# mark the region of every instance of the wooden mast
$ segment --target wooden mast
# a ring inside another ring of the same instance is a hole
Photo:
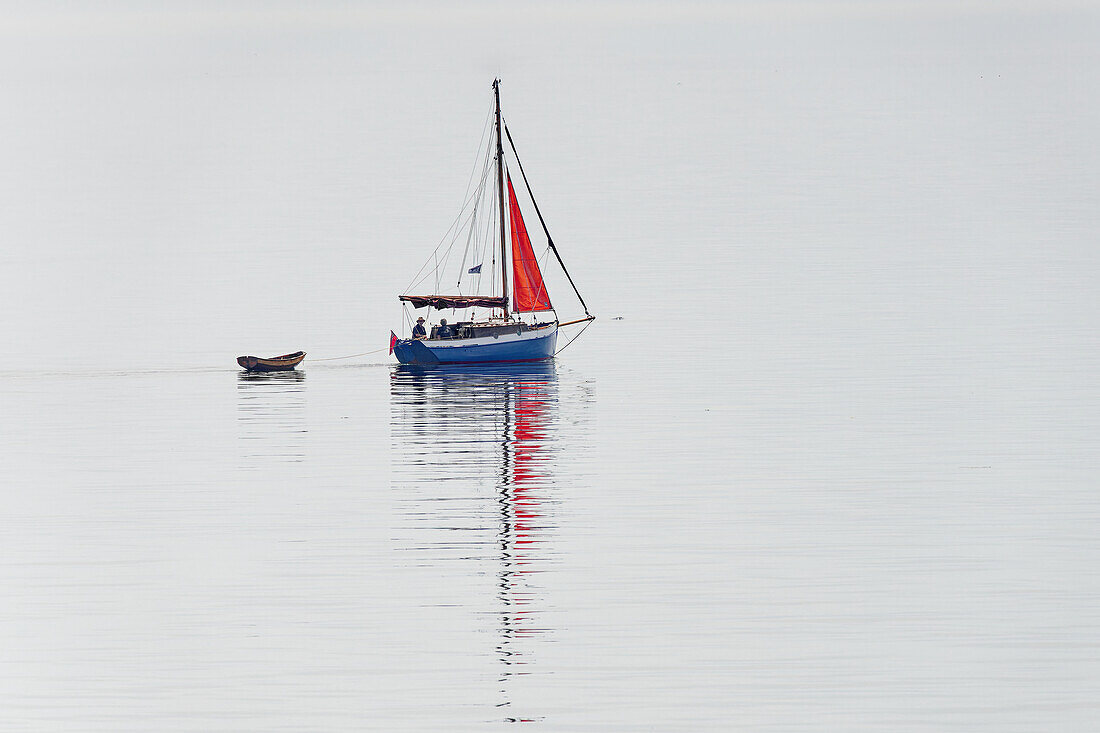
[[[503,155],[499,93],[499,78],[494,80],[493,84],[495,99],[495,118],[497,145],[497,158],[500,223],[501,268],[502,272],[502,293],[504,300],[503,312],[506,321],[509,317],[507,267],[506,265],[507,259],[505,217],[505,201],[503,167]]]

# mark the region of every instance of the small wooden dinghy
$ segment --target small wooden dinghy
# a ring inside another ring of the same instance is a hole
[[[302,350],[292,353],[270,358],[264,358],[253,356],[241,356],[237,358],[237,363],[246,370],[252,372],[266,372],[289,371],[294,370],[298,364],[302,362],[306,354]]]

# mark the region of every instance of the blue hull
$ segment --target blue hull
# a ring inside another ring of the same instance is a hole
[[[394,354],[400,363],[422,365],[451,364],[488,364],[533,362],[552,358],[555,352],[556,340],[556,328],[552,328],[545,336],[523,338],[471,339],[468,345],[458,341],[448,341],[398,340],[393,347]]]

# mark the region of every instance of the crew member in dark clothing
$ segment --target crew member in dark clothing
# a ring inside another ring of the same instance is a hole
[[[446,318],[440,319],[440,324],[437,330],[437,337],[442,339],[445,338],[453,338],[454,334],[453,327],[448,326]]]
[[[412,335],[413,339],[423,339],[427,337],[427,333],[423,324],[425,320],[423,317],[419,317],[412,331]]]

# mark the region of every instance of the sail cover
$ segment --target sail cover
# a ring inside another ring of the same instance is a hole
[[[519,312],[546,311],[552,308],[518,204],[510,176],[508,176],[509,206],[511,229],[513,275],[514,290],[513,295],[513,310]]]
[[[411,304],[417,309],[429,306],[439,310],[446,309],[458,309],[474,307],[501,308],[506,305],[505,299],[501,297],[473,296],[428,295],[424,296],[402,295],[398,298]]]

